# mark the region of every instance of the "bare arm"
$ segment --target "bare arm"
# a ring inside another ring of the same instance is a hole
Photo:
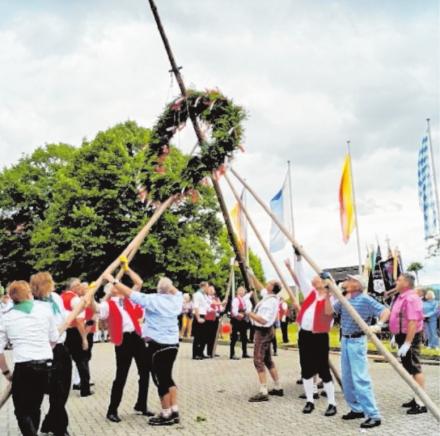
[[[334,310],[330,299],[330,294],[331,293],[327,292],[325,300],[325,314],[329,316],[330,316],[334,314]]]
[[[105,274],[103,278],[110,283],[113,283],[113,285],[116,289],[127,297],[131,297],[130,296],[132,292],[132,289],[120,282],[115,280],[113,276],[110,274]]]
[[[409,343],[413,343],[412,342],[415,336],[416,332],[417,325],[415,320],[409,320],[408,322],[406,338],[405,337],[405,342]]]
[[[0,353],[0,369],[2,372],[3,373],[9,371],[10,371],[4,353]],[[12,373],[10,372],[4,376],[10,381],[12,380]]]
[[[136,290],[140,290],[142,289],[143,281],[139,275],[130,268],[128,268],[126,272],[127,275],[129,276],[133,283]]]
[[[249,318],[263,325],[266,324],[267,320],[253,312],[249,312],[251,313],[248,313]]]

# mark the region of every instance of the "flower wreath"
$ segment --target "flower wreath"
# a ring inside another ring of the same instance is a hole
[[[217,90],[208,90],[204,92],[189,90],[186,98],[180,97],[168,104],[153,128],[149,146],[146,152],[145,179],[145,186],[150,198],[155,201],[162,201],[172,195],[180,193],[193,193],[200,182],[215,171],[223,172],[226,158],[231,157],[237,148],[243,149],[241,145],[243,130],[241,123],[245,117],[245,112],[242,107],[236,105]],[[211,130],[211,141],[204,141],[200,146],[200,151],[197,155],[185,157],[178,160],[177,166],[171,167],[170,160],[166,159],[169,154],[174,152],[170,142],[177,131],[182,130],[191,114],[195,116],[200,124],[208,126]]]

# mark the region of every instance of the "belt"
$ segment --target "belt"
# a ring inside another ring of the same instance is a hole
[[[45,366],[49,367],[52,366],[52,360],[50,359],[47,359],[43,360],[35,360],[23,362],[19,362],[15,364],[17,365],[22,366]]]
[[[256,330],[264,332],[268,331],[272,329],[272,325],[271,327],[267,327],[253,326],[255,327],[255,331]]]
[[[341,335],[345,338],[350,339],[355,338],[359,338],[366,335],[364,334],[366,333],[360,332],[356,332],[358,333],[354,333],[349,335]]]

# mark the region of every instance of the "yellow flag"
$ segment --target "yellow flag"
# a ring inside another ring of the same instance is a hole
[[[339,191],[340,218],[343,238],[344,243],[347,243],[356,224],[355,221],[355,215],[352,185],[352,179],[350,157],[347,153],[344,163]]]
[[[245,231],[242,214],[241,208],[239,203],[237,202],[231,210],[230,215],[232,223],[237,240],[238,246],[241,253],[245,254]]]

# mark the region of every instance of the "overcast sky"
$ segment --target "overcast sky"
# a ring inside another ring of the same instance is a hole
[[[376,235],[385,251],[387,235],[401,249],[405,263],[417,260],[425,263],[422,219],[417,196],[417,151],[426,127],[425,118],[431,117],[434,146],[439,150],[440,45],[438,1],[335,1],[189,0],[158,0],[157,3],[187,85],[202,89],[216,87],[247,109],[245,153],[237,155],[234,165],[267,202],[281,188],[288,158],[293,164],[294,203],[297,238],[322,267],[352,265],[358,262],[354,237],[347,246],[342,243],[338,210],[338,187],[347,139],[351,139],[362,249],[376,241]],[[9,166],[22,155],[45,143],[66,142],[75,145],[116,123],[130,119],[148,127],[152,125],[166,102],[179,92],[169,79],[169,66],[146,0],[44,1],[0,1],[0,163]],[[267,240],[270,222],[250,199],[249,208]],[[439,258],[426,267],[425,281],[440,281],[440,263]],[[175,142],[185,151],[195,140],[190,131],[182,132]],[[252,247],[263,256],[254,237],[250,239]],[[285,258],[286,252],[276,254],[279,261]],[[265,261],[268,276],[274,273]],[[228,203],[232,206],[232,196],[227,194]]]

